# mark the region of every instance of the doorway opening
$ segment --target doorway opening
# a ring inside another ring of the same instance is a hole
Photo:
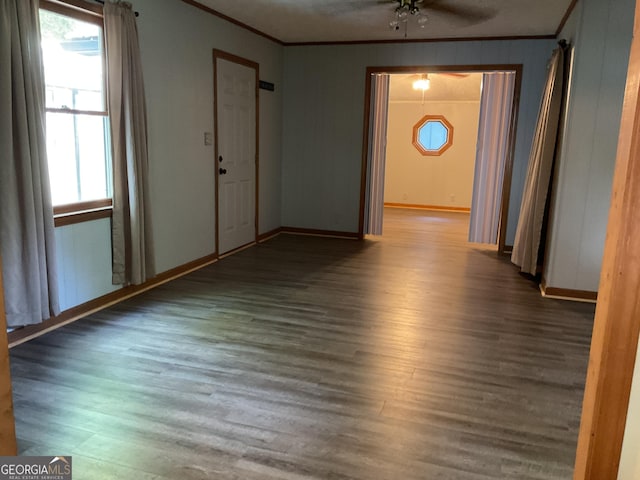
[[[482,243],[495,243],[500,252],[508,251],[505,238],[522,67],[518,65],[481,66],[400,67],[369,67],[367,71],[360,221],[361,238],[368,233],[381,234],[384,208],[397,207],[440,211],[471,212],[471,238]],[[485,163],[493,157],[503,157],[494,165]],[[498,95],[491,94],[500,89],[507,93]]]

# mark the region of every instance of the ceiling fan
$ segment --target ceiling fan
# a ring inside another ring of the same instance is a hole
[[[378,4],[391,4],[395,6],[394,10],[395,16],[389,23],[389,28],[393,30],[399,30],[404,25],[405,37],[407,32],[407,25],[410,18],[415,18],[417,25],[421,28],[425,28],[430,16],[428,15],[433,14],[444,19],[450,23],[462,26],[480,23],[493,17],[496,13],[493,9],[471,5],[450,4],[450,0],[377,0]]]
[[[451,72],[434,72],[432,73],[426,73],[416,74],[410,75],[406,77],[412,84],[414,90],[420,90],[424,91],[429,89],[431,85],[431,79],[435,76],[446,76],[460,79],[468,77],[470,75],[467,73]]]

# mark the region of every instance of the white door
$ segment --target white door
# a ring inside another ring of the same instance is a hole
[[[217,128],[218,210],[218,229],[219,253],[223,254],[256,241],[256,95],[256,70],[248,66],[221,58],[216,58],[216,91],[217,99],[216,114]]]

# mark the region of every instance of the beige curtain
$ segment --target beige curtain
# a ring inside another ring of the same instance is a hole
[[[511,125],[515,82],[515,72],[497,72],[483,74],[478,133],[469,233],[469,241],[475,243],[497,244],[502,200],[502,190],[505,165],[509,150],[509,130]]]
[[[45,89],[39,27],[38,0],[1,0],[0,5],[0,249],[3,265],[7,326],[12,327],[38,323],[60,312],[56,277],[53,217],[46,152],[45,121]]]
[[[511,259],[513,263],[519,266],[524,273],[536,274],[543,222],[556,147],[563,92],[564,68],[564,51],[560,46],[554,52],[548,66],[546,85],[543,94],[526,177],[515,240]]]
[[[148,175],[147,123],[145,97],[137,30],[134,13],[129,2],[108,2],[104,6],[104,17],[108,80],[108,97],[113,153],[113,175],[114,179],[112,233],[113,263],[113,284],[140,284],[155,274],[154,257],[151,224]]]
[[[375,74],[371,76],[372,88],[370,111],[368,160],[367,165],[367,189],[365,207],[365,217],[364,234],[382,235],[383,224],[384,190],[387,131],[388,99],[390,78],[388,74]]]

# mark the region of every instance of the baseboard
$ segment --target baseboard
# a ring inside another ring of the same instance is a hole
[[[355,239],[360,238],[358,232],[350,232],[336,231],[326,230],[312,229],[292,227],[281,227],[281,233],[301,235],[318,236],[338,238]]]
[[[51,318],[39,324],[16,329],[8,333],[9,348],[13,347],[82,318],[158,286],[216,262],[218,258],[217,252],[168,270],[139,285],[131,285],[76,306],[62,312],[57,316]]]
[[[419,209],[425,210],[446,211],[453,212],[470,213],[470,208],[468,207],[445,206],[435,205],[408,204],[391,202],[390,202],[385,202],[384,205],[385,207],[396,208]]]
[[[598,293],[593,291],[579,290],[560,288],[546,286],[546,282],[543,278],[540,284],[540,290],[543,297],[548,298],[573,301],[589,303],[596,303],[597,299]]]
[[[258,234],[257,242],[260,243],[264,242],[272,238],[277,236],[282,232],[282,228],[278,226],[278,228],[272,230],[259,235]]]

